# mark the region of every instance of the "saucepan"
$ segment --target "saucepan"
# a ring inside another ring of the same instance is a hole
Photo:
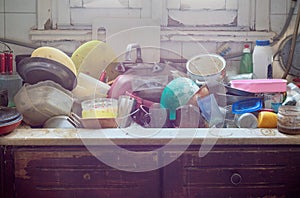
[[[62,115],[60,116],[54,116],[49,119],[43,124],[43,128],[79,128],[81,125],[81,123],[76,120],[78,119],[74,119],[73,116],[70,116]]]

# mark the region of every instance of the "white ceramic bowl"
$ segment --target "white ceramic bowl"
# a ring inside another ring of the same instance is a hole
[[[225,59],[221,56],[216,54],[202,54],[194,57],[187,62],[186,67],[187,71],[187,75],[193,80],[202,81],[213,80],[218,81],[222,81],[224,78],[226,74],[225,69],[226,63]]]

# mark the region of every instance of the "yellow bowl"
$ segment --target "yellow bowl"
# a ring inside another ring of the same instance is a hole
[[[70,57],[62,51],[56,48],[47,46],[43,46],[45,47],[40,47],[36,49],[32,52],[31,57],[40,57],[50,59],[58,62],[67,67],[76,75],[77,75],[77,70],[75,66],[75,65]]]
[[[277,126],[277,114],[273,112],[264,111],[260,111],[262,112],[259,112],[258,117],[258,128],[276,128]]]

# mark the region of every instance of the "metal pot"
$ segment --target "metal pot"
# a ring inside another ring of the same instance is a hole
[[[77,128],[78,126],[78,122],[77,124],[75,120],[68,116],[54,116],[47,120],[43,125],[44,128]]]

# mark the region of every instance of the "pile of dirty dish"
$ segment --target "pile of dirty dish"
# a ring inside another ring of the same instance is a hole
[[[124,54],[117,56],[111,48],[104,42],[93,40],[83,44],[74,51],[71,57],[56,48],[50,47],[41,47],[33,51],[30,57],[23,59],[17,66],[17,71],[25,83],[15,96],[14,100],[17,110],[23,117],[23,121],[31,127],[62,128],[125,128],[135,126],[140,126],[144,128],[202,128],[245,127],[249,128],[264,127],[274,127],[274,124],[264,125],[266,117],[277,113],[266,107],[282,102],[281,94],[286,91],[282,87],[286,87],[286,81],[278,81],[280,90],[276,89],[276,93],[265,93],[271,90],[248,90],[242,87],[246,84],[252,87],[251,83],[259,83],[266,84],[270,81],[249,82],[237,81],[225,82],[226,74],[225,70],[226,64],[224,58],[216,54],[203,54],[196,56],[183,65],[166,62],[161,63],[153,62],[143,62],[141,48],[138,44],[129,44]],[[135,49],[135,60],[130,59]],[[279,97],[278,101],[273,101],[275,97]]]
[[[112,50],[104,42],[98,41],[90,41],[77,49],[70,58],[64,51],[55,48],[47,46],[37,48],[32,52],[31,56],[23,59],[16,65],[17,72],[23,80],[24,84],[14,97],[14,102],[17,109],[23,116],[23,121],[27,124],[32,127],[63,128],[73,128],[82,126],[80,120],[74,118],[73,110],[75,103],[86,98],[99,97],[105,98],[108,90],[110,86],[82,72],[86,69],[84,65],[91,65],[84,59],[94,60],[97,64],[97,68],[99,72],[104,69],[111,60],[111,57],[115,57]],[[96,75],[92,68],[87,72],[92,72]],[[92,53],[101,54],[100,56]]]
[[[19,113],[16,108],[12,107],[8,107],[8,90],[6,89],[2,89],[0,92],[0,135],[6,134],[12,131],[16,128],[21,124],[23,118],[22,114]]]

